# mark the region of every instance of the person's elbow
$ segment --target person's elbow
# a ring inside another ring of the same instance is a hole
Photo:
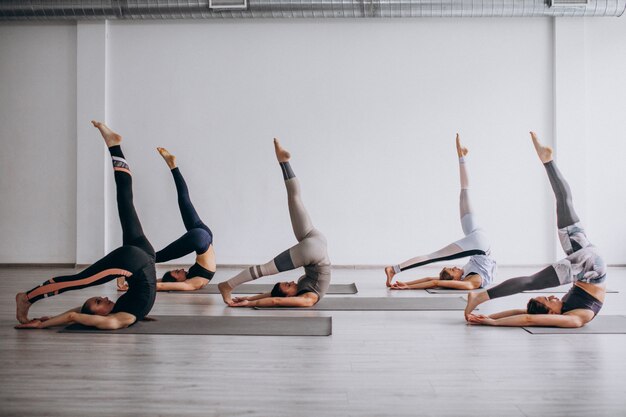
[[[203,280],[200,282],[196,282],[198,283],[193,284],[192,289],[194,290],[198,290],[203,288],[207,286],[209,282],[208,280]]]
[[[571,317],[568,322],[568,324],[571,324],[567,327],[575,328],[579,328],[583,326],[584,326],[585,322],[584,321],[581,317],[575,316],[571,316]]]
[[[482,282],[479,282],[472,281],[468,282],[470,288],[468,289],[472,290],[482,288]]]
[[[315,305],[319,300],[319,296],[313,293],[308,293],[307,296],[301,297],[301,306],[304,307],[311,307]]]
[[[304,298],[301,304],[302,307],[311,307],[315,305],[317,301],[312,298]]]
[[[111,318],[105,321],[96,327],[100,329],[105,330],[116,330],[128,327],[135,322],[135,318],[115,318]]]

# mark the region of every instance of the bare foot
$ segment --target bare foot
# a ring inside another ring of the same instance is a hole
[[[476,308],[476,307],[489,299],[488,293],[485,291],[480,292],[471,292],[467,293],[468,299],[467,305],[464,312],[465,318],[467,320],[469,316]]]
[[[456,145],[457,153],[459,158],[466,156],[468,153],[468,149],[462,146],[461,144],[460,137],[460,136],[457,132],[456,137]]]
[[[161,147],[156,147],[157,150],[163,158],[170,169],[170,170],[176,168],[176,157],[168,152],[166,149]]]
[[[387,287],[391,287],[391,281],[392,281],[395,274],[395,272],[392,266],[387,266],[386,268],[385,266],[386,281],[386,285]]]
[[[274,138],[274,144],[276,155],[278,162],[285,162],[289,161],[291,154],[283,148],[281,146],[277,138]]]
[[[552,161],[553,157],[553,151],[551,147],[542,145],[539,141],[535,132],[531,131],[530,133],[533,143],[533,144],[540,159],[544,164]]]
[[[114,132],[107,126],[104,123],[92,120],[91,122],[94,127],[98,128],[105,142],[107,147],[115,146],[120,144],[123,138],[118,134]]]
[[[32,305],[28,300],[26,293],[18,293],[16,296],[16,317],[19,322],[23,324],[29,322],[28,316],[28,312],[31,305]]]
[[[229,305],[233,304],[233,302],[231,296],[232,289],[226,281],[225,281],[218,284],[218,288],[222,296],[225,303]]]

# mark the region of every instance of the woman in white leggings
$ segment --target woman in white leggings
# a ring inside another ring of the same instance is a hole
[[[435,252],[425,255],[417,256],[397,265],[387,266],[385,270],[387,287],[394,290],[423,289],[438,287],[463,290],[468,290],[485,287],[493,281],[496,270],[496,262],[490,256],[490,244],[487,236],[482,229],[478,227],[470,206],[469,191],[469,183],[466,166],[466,158],[468,150],[461,145],[458,133],[456,139],[456,146],[459,162],[461,188],[460,197],[460,215],[462,228],[465,235],[462,239],[458,240]],[[453,267],[444,267],[438,277],[429,277],[407,282],[396,281],[392,284],[394,276],[403,271],[441,261],[463,258],[470,256],[468,263],[463,268]]]

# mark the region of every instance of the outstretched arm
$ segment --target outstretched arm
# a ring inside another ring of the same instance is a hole
[[[526,310],[524,309],[515,309],[511,310],[508,310],[497,313],[492,314],[487,317],[494,319],[498,319],[517,315],[522,315],[526,314]]]
[[[590,320],[584,310],[579,310],[566,314],[520,314],[494,319],[487,316],[468,315],[468,322],[471,324],[488,325],[495,326],[518,327],[538,326],[547,327],[576,328],[581,327]],[[593,319],[593,313],[589,311],[592,317]]]
[[[479,288],[481,283],[480,278],[477,274],[471,278],[466,280],[461,281],[453,280],[438,280],[437,282],[439,287],[446,288],[461,290],[471,290]]]
[[[44,321],[38,320],[33,320],[27,323],[17,326],[18,329],[29,328],[40,329],[68,324],[77,323],[105,330],[113,330],[128,327],[136,321],[136,317],[131,314],[122,312],[113,314],[106,316],[83,314],[71,310],[67,312]]]
[[[415,280],[405,282],[401,281],[397,281],[393,286],[412,286],[414,285],[427,283],[438,280],[438,277],[426,277]]]
[[[268,297],[252,301],[246,300],[238,303],[234,303],[229,306],[234,307],[311,307],[318,301],[319,297],[315,294],[310,292],[294,297]]]
[[[206,286],[210,281],[206,279],[201,277],[195,277],[186,280],[182,282],[157,282],[157,291],[192,291],[200,289]]]
[[[233,297],[233,301],[234,303],[238,303],[244,301],[254,301],[272,297],[271,292],[267,292],[269,293],[264,293],[252,296],[237,297]]]
[[[415,289],[426,289],[439,287],[462,290],[470,290],[479,288],[481,283],[480,275],[474,275],[464,281],[450,280],[441,280],[435,277],[431,277],[405,283],[399,281],[392,285],[391,290]]]

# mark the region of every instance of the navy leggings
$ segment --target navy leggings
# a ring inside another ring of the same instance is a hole
[[[178,239],[156,253],[156,262],[158,263],[182,257],[194,251],[199,255],[207,251],[213,240],[213,235],[209,227],[204,224],[200,218],[193,205],[190,198],[188,188],[179,168],[175,168],[171,170],[175,183],[177,191],[179,209],[187,232]]]

